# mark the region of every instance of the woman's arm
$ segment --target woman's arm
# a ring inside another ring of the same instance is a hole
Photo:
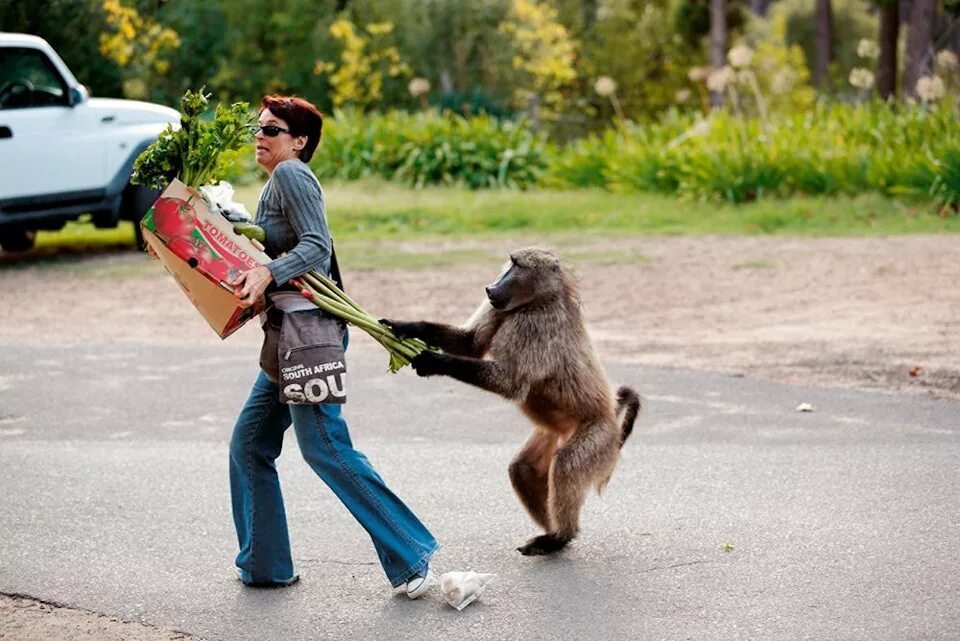
[[[260,299],[271,282],[282,284],[307,272],[329,264],[332,244],[327,226],[323,198],[320,187],[307,165],[298,160],[281,162],[275,169],[271,179],[280,196],[282,212],[299,240],[297,244],[287,252],[269,263],[244,272],[232,283],[240,303],[246,307]]]
[[[298,243],[283,256],[275,259],[266,266],[276,282],[281,284],[329,263],[331,252],[331,241],[326,219],[322,193],[318,183],[306,164],[298,160],[281,162],[275,169],[271,178],[280,195],[282,211],[298,238]]]

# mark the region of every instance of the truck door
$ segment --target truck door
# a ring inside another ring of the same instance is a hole
[[[92,192],[103,189],[106,182],[104,144],[98,135],[99,123],[90,122],[92,115],[85,104],[70,106],[70,88],[43,51],[28,47],[0,47],[0,201],[23,196],[44,196],[58,194]]]

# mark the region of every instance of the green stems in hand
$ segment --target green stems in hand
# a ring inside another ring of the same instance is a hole
[[[300,288],[302,294],[324,311],[362,329],[390,352],[389,370],[395,373],[428,347],[424,342],[418,339],[399,339],[392,331],[364,310],[338,287],[331,279],[315,271],[311,271],[301,278],[291,281]]]

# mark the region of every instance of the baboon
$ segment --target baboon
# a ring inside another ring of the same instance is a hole
[[[529,539],[518,551],[525,555],[546,555],[562,549],[578,534],[580,510],[591,485],[600,492],[609,480],[618,461],[620,449],[632,431],[641,401],[635,389],[621,385],[615,397],[584,326],[577,284],[553,252],[538,248],[525,248],[513,252],[500,277],[486,289],[487,297],[463,328],[423,321],[411,322],[383,319],[399,337],[420,338],[443,352],[425,351],[411,363],[419,376],[445,375],[513,400],[534,424],[534,432],[509,464],[509,476],[517,496],[535,523],[547,533]]]

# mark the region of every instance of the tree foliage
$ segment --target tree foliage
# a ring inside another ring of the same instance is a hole
[[[591,81],[582,94],[596,106],[600,114],[611,114],[610,107],[592,92],[593,78],[607,75],[616,81],[618,88],[617,93],[627,117],[638,120],[649,114],[660,112],[676,104],[677,92],[686,86],[688,68],[703,60],[704,48],[690,48],[672,28],[674,8],[670,2],[659,0],[640,2],[629,0],[615,0],[605,3],[606,9],[586,34],[581,69]]]
[[[65,61],[79,81],[87,86],[94,95],[113,96],[122,96],[122,72],[118,65],[100,53],[98,39],[89,34],[98,34],[106,30],[106,18],[103,12],[100,0],[3,0],[0,4],[0,31],[33,33],[45,38]]]
[[[411,69],[401,61],[397,47],[379,42],[391,34],[394,28],[391,22],[370,23],[360,30],[348,18],[340,17],[329,28],[330,35],[342,45],[339,62],[316,61],[313,72],[318,75],[327,74],[332,88],[331,99],[335,108],[349,104],[364,108],[374,105],[381,100],[384,76],[393,77],[409,75]]]
[[[134,7],[121,4],[119,0],[103,0],[102,8],[106,19],[106,28],[99,36],[99,51],[123,70],[124,79],[123,86],[124,94],[131,98],[143,99],[148,97],[148,87],[153,84],[152,79],[166,75],[170,68],[169,52],[179,48],[181,41],[176,32],[154,20],[141,16]]]
[[[574,66],[577,54],[577,44],[563,25],[558,22],[556,10],[546,3],[535,0],[514,0],[510,12],[498,28],[513,41],[514,52],[511,63],[513,70],[517,72],[515,98],[523,106],[531,95],[539,96],[547,112],[562,111],[566,94],[577,75]]]
[[[851,68],[859,64],[857,49],[859,41],[866,38],[876,39],[878,31],[878,17],[864,0],[832,0],[833,16],[833,25],[835,33],[833,59],[830,68],[830,84],[838,89],[848,86],[846,78]],[[787,18],[787,37],[790,44],[798,44],[803,48],[806,59],[809,63],[814,60],[816,43],[814,15],[815,11],[814,3],[807,0],[782,0],[772,6],[771,10],[781,11]]]
[[[788,112],[805,111],[811,108],[815,101],[816,93],[810,82],[810,74],[803,48],[797,44],[790,44],[788,40],[787,15],[774,4],[767,19],[756,22],[748,37],[757,49],[755,57],[759,87],[765,96],[771,110]]]
[[[689,71],[706,65],[710,22],[710,0],[303,0],[0,0],[0,30],[38,34],[49,41],[94,95],[137,97],[174,106],[186,89],[205,86],[221,100],[258,102],[263,93],[276,92],[303,95],[329,113],[335,108],[419,110],[432,107],[467,115],[486,113],[500,118],[520,116],[529,95],[538,95],[546,129],[561,139],[602,128],[614,120],[644,121],[674,109],[701,110],[700,86],[689,81]],[[756,75],[773,108],[802,109],[810,103],[809,69],[814,47],[813,3],[808,0],[775,0],[763,19],[749,9],[766,3],[725,0],[728,48],[745,41],[756,49]],[[831,0],[836,34],[831,83],[841,100],[857,98],[847,82],[851,67],[865,65],[857,53],[859,39],[878,37],[877,7],[866,0]],[[960,0],[941,0],[945,14],[937,16],[933,36],[937,50],[943,46],[944,15],[958,11]],[[430,93],[412,96],[407,87],[411,76],[428,80]],[[770,23],[774,14],[782,17],[774,34]],[[598,93],[598,79],[613,92]]]

